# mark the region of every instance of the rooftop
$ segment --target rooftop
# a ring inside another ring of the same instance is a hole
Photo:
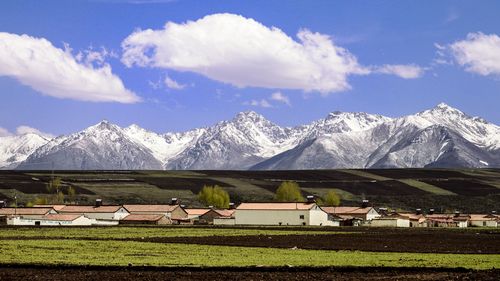
[[[129,215],[122,219],[122,220],[127,221],[157,221],[165,217],[164,215],[158,214],[129,214]]]
[[[137,204],[133,205],[134,204],[130,204],[128,205],[124,205],[122,206],[130,212],[130,213],[139,212],[159,212],[164,213],[171,212],[176,209],[180,205],[141,205]]]
[[[0,208],[0,215],[44,215],[48,214],[51,210],[54,210],[51,208]]]
[[[116,205],[118,206],[100,206],[98,207],[94,206],[90,206],[68,205],[58,210],[58,212],[63,213],[114,213],[118,211],[118,210],[123,207]]]
[[[312,208],[317,205],[314,203],[242,203],[235,209],[240,210],[308,210]]]
[[[322,209],[326,212],[330,214],[366,214],[374,207],[364,207],[366,208],[358,207],[322,207]]]

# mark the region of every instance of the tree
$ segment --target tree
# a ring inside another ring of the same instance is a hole
[[[56,200],[56,203],[60,204],[64,203],[64,199],[65,197],[63,192],[61,191],[59,191],[56,195],[55,202]]]
[[[328,192],[324,198],[323,202],[325,206],[339,206],[340,204],[341,199],[339,195],[333,190],[332,190]]]
[[[49,182],[46,187],[49,193],[53,193],[57,194],[61,185],[61,178],[57,177],[55,178],[54,178],[50,181]]]
[[[35,198],[35,199],[33,203],[35,205],[47,205],[48,203],[48,201],[46,197],[39,197]]]
[[[305,201],[304,197],[303,197],[299,186],[296,182],[290,181],[286,181],[282,183],[281,184],[278,188],[275,195],[275,200],[281,202],[301,202]]]
[[[76,191],[74,187],[73,186],[69,186],[67,190],[68,198],[69,196],[70,201],[74,201],[76,193]]]
[[[207,186],[205,185],[202,190],[198,194],[198,200],[208,206],[213,206],[217,208],[229,208],[230,198],[229,194],[223,189],[219,185],[211,186]]]

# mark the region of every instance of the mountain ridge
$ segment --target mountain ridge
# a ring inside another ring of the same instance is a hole
[[[361,112],[331,112],[324,118],[306,124],[293,127],[282,127],[268,120],[263,116],[253,111],[239,112],[232,120],[221,121],[211,126],[180,132],[155,133],[134,124],[123,128],[104,120],[79,132],[38,142],[29,150],[22,150],[25,155],[9,155],[17,161],[6,161],[8,153],[1,153],[6,141],[0,137],[0,157],[0,168],[7,169],[120,169],[152,169],[185,170],[228,169],[236,170],[257,169],[310,169],[400,167],[463,167],[476,168],[500,166],[500,127],[479,117],[472,117],[455,108],[442,103],[434,107],[414,114],[395,118]],[[17,151],[11,147],[10,151]]]

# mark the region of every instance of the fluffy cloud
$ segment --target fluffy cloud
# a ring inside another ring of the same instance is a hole
[[[291,102],[290,102],[289,98],[280,92],[275,92],[271,95],[270,99],[275,101],[283,103],[289,106],[291,106]]]
[[[10,136],[12,135],[7,129],[0,127],[0,137]]]
[[[173,89],[176,90],[181,90],[185,88],[186,86],[186,85],[178,83],[178,82],[172,79],[168,76],[166,76],[164,82],[167,88]]]
[[[132,103],[140,101],[140,98],[131,91],[125,88],[120,78],[113,74],[111,68],[108,64],[102,64],[102,67],[95,67],[89,64],[81,63],[71,53],[69,47],[65,50],[55,47],[47,40],[43,38],[37,38],[26,35],[22,35],[0,32],[0,76],[6,76],[11,77],[45,95],[60,98],[97,102],[109,102]],[[99,60],[94,56],[91,60]]]
[[[30,134],[30,133],[39,135],[43,136],[47,138],[52,138],[55,136],[54,135],[40,131],[41,130],[27,126],[23,125],[18,127],[17,126],[15,134],[11,133],[7,129],[0,127],[0,137],[18,135]]]
[[[374,67],[374,72],[379,73],[386,74],[390,74],[398,76],[404,79],[413,79],[418,78],[422,76],[424,72],[424,70],[422,67],[412,64],[408,65],[385,65],[378,67]]]
[[[52,138],[55,137],[54,135],[47,133],[41,131],[35,128],[30,127],[25,125],[23,125],[16,128],[16,134],[18,135],[31,134],[35,134],[43,136],[48,138]]]
[[[500,75],[500,37],[495,34],[486,35],[480,32],[476,33],[469,33],[465,40],[458,41],[450,45],[449,44],[449,49],[454,59],[457,63],[465,68],[465,70],[471,72],[486,76],[489,75]]]
[[[300,30],[297,34],[297,42],[279,29],[274,27],[269,28],[252,19],[232,14],[213,14],[201,19],[180,24],[169,22],[160,30],[139,30],[128,36],[122,43],[123,54],[122,62],[129,67],[133,66],[166,68],[181,71],[189,71],[201,74],[211,79],[241,87],[248,86],[270,88],[296,89],[326,93],[346,90],[350,88],[347,79],[350,74],[368,74],[371,70],[358,64],[356,57],[345,49],[335,45],[327,35],[312,32],[306,29]]]

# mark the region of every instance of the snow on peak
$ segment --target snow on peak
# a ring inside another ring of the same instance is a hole
[[[500,127],[490,123],[479,117],[472,117],[455,108],[449,106],[441,102],[439,105],[431,109],[420,112],[415,115],[426,120],[432,124],[436,124],[443,125],[453,130],[461,135],[469,141],[481,147],[486,147],[492,149],[500,148]]]
[[[346,112],[334,111],[327,115],[327,117],[314,122],[310,126],[316,135],[329,134],[335,133],[354,132],[361,131],[373,128],[382,123],[392,120],[391,118],[379,115],[370,114],[361,112]]]

